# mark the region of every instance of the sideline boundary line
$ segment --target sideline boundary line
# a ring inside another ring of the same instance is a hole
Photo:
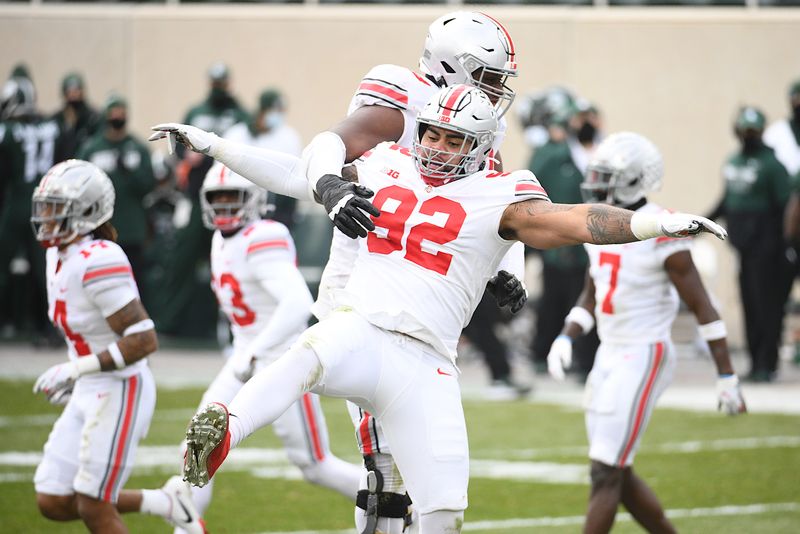
[[[726,516],[753,515],[774,512],[791,512],[800,511],[800,503],[794,502],[785,502],[783,503],[764,503],[748,505],[731,505],[709,508],[674,509],[665,511],[669,518],[684,518]],[[566,526],[579,525],[583,524],[584,516],[564,516],[562,517],[519,518],[503,520],[466,522],[462,531],[467,532],[491,531],[504,529],[534,527]],[[292,531],[264,531],[257,534],[352,534],[352,529],[344,530],[314,530]],[[633,518],[627,513],[617,513],[616,521],[630,522]]]

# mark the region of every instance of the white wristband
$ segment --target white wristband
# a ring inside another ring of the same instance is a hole
[[[574,322],[580,326],[584,334],[592,330],[595,324],[595,320],[592,314],[584,308],[580,306],[574,306],[570,311],[566,317],[564,323]]]
[[[711,341],[725,338],[727,336],[726,325],[722,319],[698,326],[698,330],[702,338],[707,341]]]
[[[341,170],[346,160],[346,147],[340,136],[330,131],[325,131],[314,137],[304,151],[303,158],[307,164],[306,175],[312,192],[316,191],[317,182],[324,175],[330,174],[341,176]]]
[[[658,215],[654,214],[635,212],[631,218],[630,225],[631,231],[638,240],[644,240],[664,235],[659,217]]]
[[[150,319],[146,319],[128,326],[123,332],[123,337],[134,334],[144,332],[149,330],[154,329],[154,322]]]
[[[118,344],[115,342],[108,345],[107,349],[117,369],[121,369],[126,366],[126,363],[120,349],[119,350]]]
[[[101,370],[101,364],[99,358],[94,354],[91,354],[83,356],[79,356],[76,361],[76,366],[79,376],[100,372]]]

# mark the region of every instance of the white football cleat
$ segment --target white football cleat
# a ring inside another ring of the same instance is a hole
[[[166,518],[170,523],[189,534],[206,534],[205,524],[197,510],[193,502],[189,485],[178,474],[168,479],[161,489],[169,498],[171,506],[170,511]]]

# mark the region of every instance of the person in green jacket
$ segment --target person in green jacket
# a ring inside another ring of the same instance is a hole
[[[0,185],[2,201],[0,207],[0,302],[7,305],[2,307],[0,322],[19,330],[27,330],[31,325],[34,344],[61,345],[61,339],[50,323],[47,312],[44,251],[32,235],[30,229],[31,204],[30,199],[33,191],[42,176],[52,166],[54,150],[59,138],[59,127],[55,120],[43,118],[37,109],[36,91],[28,73],[22,66],[18,66],[2,87],[0,102]],[[21,257],[28,268],[24,283],[12,283],[11,261]]]
[[[82,76],[76,72],[71,72],[62,79],[61,92],[63,99],[63,107],[51,117],[58,122],[61,133],[57,144],[54,161],[58,162],[73,158],[82,144],[89,138],[96,134],[102,124],[102,117],[100,113],[87,103],[85,96],[85,84]]]
[[[144,276],[143,251],[148,231],[143,198],[156,186],[149,150],[143,142],[127,131],[127,101],[119,95],[112,94],[107,100],[104,111],[105,126],[99,132],[82,144],[78,150],[76,157],[90,162],[98,166],[110,177],[116,192],[116,198],[112,223],[118,231],[118,243],[129,258],[135,279],[140,282]]]
[[[178,147],[178,154],[181,159],[176,168],[176,183],[191,202],[191,209],[187,223],[176,232],[174,249],[164,263],[166,267],[162,290],[158,292],[159,302],[153,303],[152,315],[160,333],[192,338],[216,338],[217,304],[209,284],[210,272],[208,263],[212,234],[202,223],[199,191],[206,174],[214,160],[210,157]],[[250,117],[230,92],[230,71],[224,63],[216,63],[208,70],[209,92],[205,101],[191,107],[182,122],[223,136],[230,127],[239,122],[250,123]]]
[[[573,101],[550,99],[562,103],[550,111],[548,142],[535,150],[529,163],[529,169],[535,174],[553,202],[568,204],[578,204],[583,202],[580,186],[584,178],[582,167],[588,162],[588,157],[599,138],[599,116],[596,109],[583,99]],[[584,284],[588,258],[583,246],[577,245],[541,251],[542,267],[542,293],[536,305],[535,333],[531,344],[531,353],[535,370],[539,373],[547,373],[546,358],[551,345],[560,332],[566,316],[579,297]],[[594,330],[577,341],[575,347],[576,372],[584,379],[591,369],[599,340]]]
[[[739,282],[751,368],[748,379],[767,383],[775,378],[786,302],[792,278],[792,266],[786,256],[786,246],[783,236],[783,214],[790,190],[789,176],[783,165],[778,161],[772,148],[764,144],[762,137],[766,120],[763,112],[753,106],[744,106],[737,113],[733,130],[741,147],[727,159],[722,170],[725,186],[723,195],[717,206],[708,217],[712,219],[722,217],[726,219],[730,243],[738,253],[740,265]]]

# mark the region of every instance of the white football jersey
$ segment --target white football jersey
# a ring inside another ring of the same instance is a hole
[[[584,244],[590,259],[590,273],[595,285],[595,315],[599,338],[604,342],[619,343],[637,343],[645,341],[669,339],[672,325],[679,307],[679,297],[664,267],[664,261],[673,253],[691,249],[691,239],[678,239],[666,237],[624,244],[600,245]],[[666,210],[652,203],[648,203],[637,211],[645,213],[659,213]]]
[[[426,184],[417,171],[408,149],[392,143],[382,143],[369,152],[357,163],[359,182],[377,193],[371,202],[381,211],[380,217],[373,219],[376,229],[358,242],[358,253],[346,287],[334,293],[337,304],[352,307],[376,326],[404,333],[429,344],[451,361],[455,361],[457,341],[483,294],[487,282],[514,241],[503,240],[498,233],[500,219],[508,204],[530,199],[548,199],[544,190],[529,170],[504,173],[486,170],[444,185],[434,186]]]
[[[116,243],[104,240],[94,240],[88,236],[60,251],[55,247],[49,247],[46,253],[46,268],[48,307],[48,314],[54,325],[63,332],[67,341],[69,358],[73,360],[86,355],[100,353],[121,337],[110,328],[106,319],[140,296],[126,255]],[[102,373],[95,376],[115,375],[121,377],[128,377],[140,372],[141,367],[147,366],[145,358],[121,369]]]
[[[220,231],[215,231],[212,240],[211,256],[212,286],[222,310],[229,320],[234,339],[233,344],[235,352],[244,350],[265,328],[271,319],[279,302],[261,283],[273,276],[302,277],[296,267],[296,251],[294,242],[287,228],[279,222],[268,220],[258,220],[230,237],[223,237]],[[307,326],[304,321],[285,341],[293,341]]]
[[[365,75],[351,101],[348,110],[348,116],[361,107],[376,105],[398,109],[404,114],[404,132],[396,144],[410,149],[413,145],[413,138],[417,115],[430,99],[441,88],[424,76],[404,67],[384,63],[373,68]],[[311,310],[317,318],[322,318],[336,306],[331,296],[334,292],[344,286],[351,271],[351,266],[356,253],[356,242],[335,229],[333,236],[329,258],[322,275],[317,299]],[[524,248],[520,246],[503,267],[521,278],[524,271]],[[493,145],[492,157],[498,152],[505,135],[507,124],[504,116],[500,121]],[[488,159],[487,169],[494,169],[494,159]]]

